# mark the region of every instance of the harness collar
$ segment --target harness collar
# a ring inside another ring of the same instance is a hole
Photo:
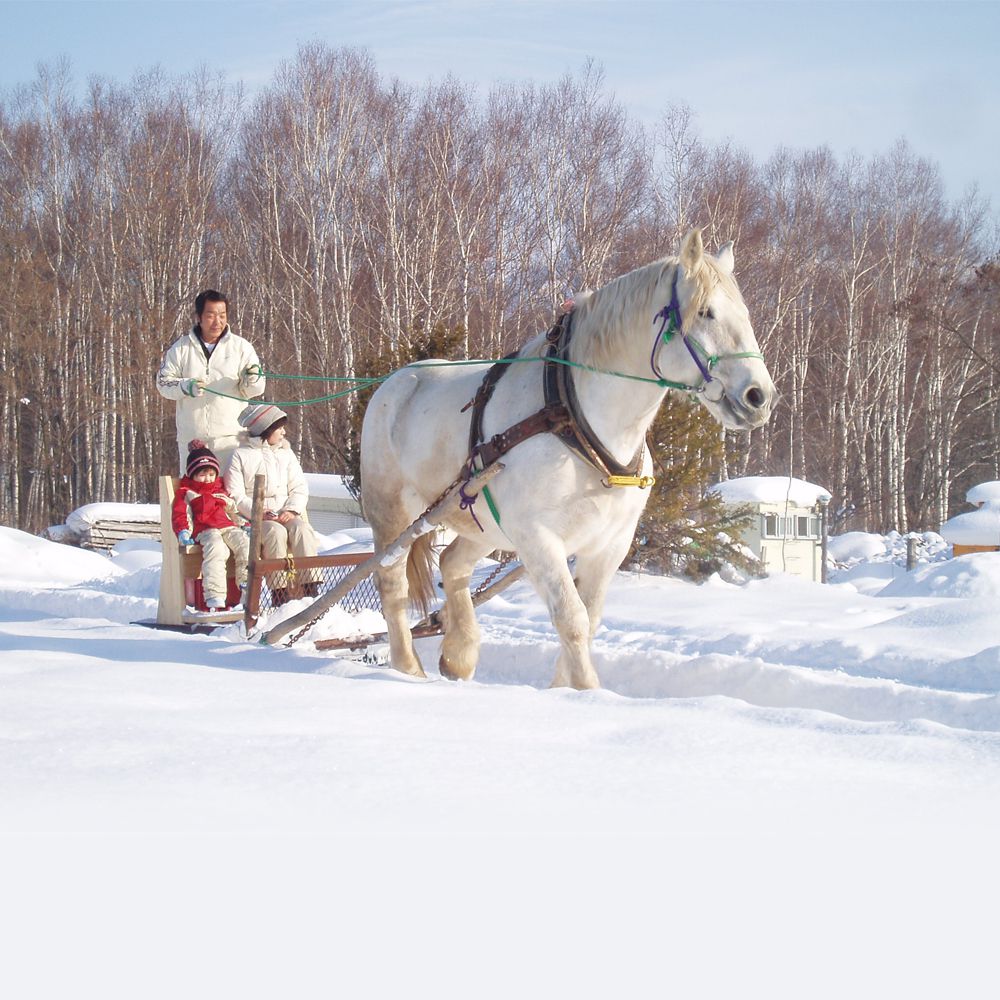
[[[547,407],[561,405],[570,417],[567,425],[556,433],[563,442],[601,473],[606,486],[627,484],[636,485],[642,465],[645,446],[644,440],[627,464],[620,463],[605,447],[589,423],[580,406],[570,366],[550,360],[556,358],[567,361],[572,329],[573,313],[563,315],[546,337],[549,343],[543,375],[544,398]]]
[[[499,380],[510,367],[509,362],[520,353],[514,352],[492,366],[486,373],[475,396],[462,410],[472,409],[469,440],[469,454],[459,478],[468,482],[477,468],[485,468],[525,440],[540,433],[552,433],[599,472],[606,487],[621,486],[650,487],[656,480],[640,474],[645,446],[643,442],[630,462],[624,465],[608,452],[581,411],[569,365],[565,364],[572,327],[572,314],[563,314],[547,335],[548,346],[543,365],[543,385],[545,405],[540,410],[487,440],[483,440],[482,420],[485,409]],[[497,522],[499,517],[485,487],[484,494]],[[462,497],[469,506],[475,498]]]

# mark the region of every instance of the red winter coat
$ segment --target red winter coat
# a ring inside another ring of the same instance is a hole
[[[218,478],[212,482],[202,482],[186,477],[180,480],[175,495],[172,511],[172,526],[175,534],[187,528],[195,539],[206,528],[224,528],[240,526],[233,518],[237,516],[235,502],[226,489],[223,480]]]

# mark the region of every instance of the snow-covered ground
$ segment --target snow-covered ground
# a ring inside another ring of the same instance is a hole
[[[430,679],[419,681],[303,644],[277,650],[246,639],[238,625],[205,636],[159,631],[132,623],[155,617],[159,552],[147,543],[124,543],[112,559],[0,527],[0,943],[0,995],[12,997],[389,996],[400,990],[444,996],[855,996],[859,997],[978,996],[993,991],[993,922],[1000,886],[1000,553],[950,559],[938,536],[924,536],[919,566],[907,574],[903,538],[849,534],[830,546],[841,567],[826,587],[782,575],[737,585],[715,578],[702,585],[624,573],[615,580],[594,648],[603,691],[549,690],[556,640],[545,611],[528,585],[518,584],[482,608],[483,652],[475,681],[456,685],[437,677],[437,638],[417,643]],[[349,616],[333,614],[313,636],[356,628]]]

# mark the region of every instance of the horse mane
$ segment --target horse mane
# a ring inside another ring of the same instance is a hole
[[[577,294],[574,311],[572,348],[574,361],[599,367],[613,364],[616,357],[620,357],[621,342],[632,337],[637,324],[645,324],[652,335],[654,315],[670,302],[670,286],[675,268],[679,265],[679,257],[665,257],[620,276],[599,289]],[[720,288],[737,302],[742,299],[735,281],[729,273],[721,269],[714,257],[706,253],[689,277],[688,294],[681,302],[682,322],[686,329],[694,317],[706,307],[713,293]]]

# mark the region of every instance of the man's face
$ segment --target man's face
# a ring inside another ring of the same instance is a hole
[[[199,318],[203,339],[209,343],[213,343],[220,338],[227,325],[227,308],[224,302],[206,302]]]
[[[216,469],[209,467],[202,467],[194,473],[193,479],[198,482],[210,483],[215,481],[217,477]]]

